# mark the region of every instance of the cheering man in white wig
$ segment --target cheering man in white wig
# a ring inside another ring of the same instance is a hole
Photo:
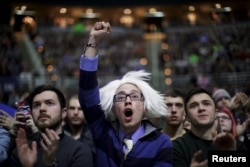
[[[167,108],[165,104],[164,97],[150,86],[146,81],[150,78],[150,74],[143,71],[133,71],[124,75],[122,79],[113,81],[109,83],[99,90],[97,78],[97,70],[98,62],[97,47],[100,40],[111,32],[111,25],[107,22],[96,22],[90,33],[88,44],[86,46],[80,61],[79,101],[83,110],[90,129],[92,131],[96,146],[96,161],[97,167],[118,167],[122,166],[131,167],[139,166],[148,167],[168,167],[172,166],[172,151],[173,147],[170,139],[167,135],[162,133],[149,122],[147,118],[159,117],[167,114]],[[129,144],[125,141],[130,141]]]

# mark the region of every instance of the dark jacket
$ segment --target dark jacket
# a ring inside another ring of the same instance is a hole
[[[67,135],[61,134],[60,137],[60,142],[58,148],[57,155],[56,155],[58,162],[58,166],[61,167],[83,167],[81,166],[88,167],[93,167],[92,153],[91,152],[90,148],[85,144],[78,142]],[[42,160],[43,151],[39,143],[41,138],[39,133],[31,140],[37,142],[37,161],[34,166],[35,167],[45,167],[45,165],[43,165]],[[22,167],[21,162],[20,164],[19,158],[17,154],[17,150],[15,149],[12,154],[11,158],[9,162],[10,163],[9,167]]]
[[[145,120],[143,122],[145,133],[137,142],[129,153],[125,160],[123,150],[123,145],[118,133],[119,126],[118,122],[111,122],[106,119],[104,113],[99,105],[100,101],[99,96],[99,92],[97,80],[96,71],[83,70],[85,66],[83,61],[81,63],[79,90],[79,101],[84,112],[85,117],[89,127],[92,132],[95,141],[96,147],[96,153],[97,167],[119,167],[123,166],[130,167],[168,167],[172,166],[172,143],[170,139],[167,135],[162,133],[157,129],[153,127],[151,123]],[[93,64],[89,66],[95,66],[93,62]],[[87,60],[90,62],[91,60]]]
[[[91,132],[87,126],[86,124],[82,125],[84,126],[82,130],[80,138],[76,140],[82,143],[84,143],[88,145],[91,149],[94,155],[96,151],[94,142],[93,137]],[[63,128],[64,128],[65,134],[71,137],[72,137],[71,132],[71,131],[70,127],[68,123],[66,123]]]
[[[188,132],[182,136],[174,140],[173,139],[174,151],[174,166],[177,167],[189,167],[191,163],[192,158],[195,153],[200,150],[202,151],[202,155],[200,158],[200,162],[205,160],[208,159],[208,152],[211,151],[216,151],[216,149],[213,145],[213,141],[212,140],[208,140],[200,139],[202,138],[196,136],[190,131]],[[237,140],[237,150],[247,151],[245,150],[247,150],[244,144],[241,142]]]

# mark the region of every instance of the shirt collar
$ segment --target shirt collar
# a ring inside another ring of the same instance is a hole
[[[143,125],[141,125],[131,136],[132,141],[133,139],[133,143],[136,143],[144,134],[145,130]],[[121,142],[127,135],[120,129],[119,130],[119,134]]]

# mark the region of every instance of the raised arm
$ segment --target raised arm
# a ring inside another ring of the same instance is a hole
[[[100,42],[106,35],[110,33],[111,28],[109,23],[105,22],[97,22],[93,27],[90,33],[89,39],[87,44],[83,51],[80,61],[80,67],[79,90],[79,100],[81,107],[83,110],[89,127],[93,134],[94,138],[100,139],[100,137],[103,133],[104,128],[103,123],[105,122],[105,118],[104,114],[101,109],[99,104],[100,104],[99,90],[97,76],[98,57],[97,52],[98,46]]]
[[[111,29],[111,27],[109,23],[107,22],[101,21],[103,22],[96,22],[92,29],[90,33],[89,40],[85,48],[84,49],[82,57],[83,56],[88,57],[88,58],[92,58],[96,56],[97,54],[97,48],[99,43],[103,37],[110,33]]]

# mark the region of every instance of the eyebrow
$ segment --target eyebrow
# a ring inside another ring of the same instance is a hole
[[[142,93],[140,91],[134,90],[130,90],[132,91],[128,94],[133,93]],[[126,94],[126,92],[124,91],[121,91],[117,92],[117,94]]]
[[[197,104],[199,103],[195,101],[190,103],[189,102],[188,106],[195,104]]]
[[[81,107],[75,106],[69,106],[70,109],[76,108],[81,109]]]
[[[183,105],[183,103],[179,102],[166,102],[167,105]]]
[[[210,100],[202,100],[202,102],[213,102]]]
[[[195,101],[189,104],[196,103],[202,102],[201,103],[207,102],[211,102],[211,100],[207,100],[206,99],[199,101]]]
[[[55,101],[55,99],[44,99],[46,100],[41,100],[46,102],[51,101]],[[39,101],[33,101],[33,103],[31,104],[41,103],[40,99]]]

